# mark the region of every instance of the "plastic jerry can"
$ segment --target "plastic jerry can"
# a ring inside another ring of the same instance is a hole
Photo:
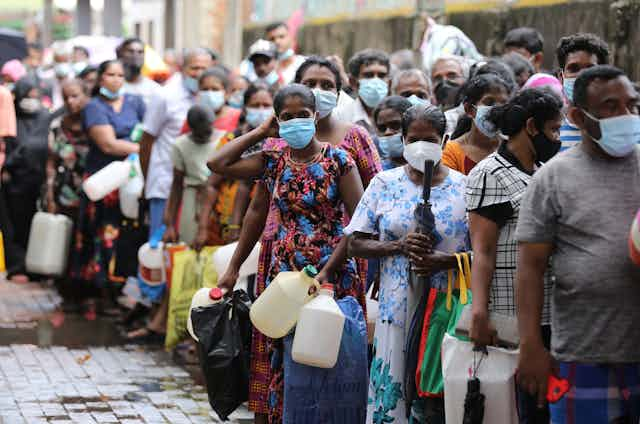
[[[334,298],[333,284],[323,284],[318,296],[313,299],[301,308],[292,347],[292,358],[295,362],[305,365],[322,368],[333,368],[337,361],[343,332],[345,317]]]
[[[140,278],[147,284],[153,286],[162,284],[165,280],[164,271],[164,266],[163,243],[159,242],[156,248],[152,248],[150,242],[147,242],[140,247],[138,251],[139,273]]]
[[[128,181],[119,189],[120,208],[124,216],[131,219],[135,219],[139,217],[139,200],[141,196],[144,185],[144,181],[138,156],[137,154],[132,154],[126,160],[131,162],[131,163]]]
[[[224,292],[222,289],[215,287],[213,288],[202,288],[197,291],[192,298],[192,300],[187,320],[187,329],[189,333],[194,340],[199,341],[194,332],[191,316],[191,312],[194,308],[208,306],[219,302],[223,299]]]
[[[235,242],[219,247],[212,255],[212,261],[218,276],[222,276],[226,271],[239,242]],[[250,275],[257,273],[258,262],[260,249],[260,243],[256,243],[256,244],[248,257],[239,269],[239,274],[238,279],[241,279]]]
[[[62,276],[66,270],[70,246],[73,223],[66,215],[59,215],[42,212],[37,212],[34,216],[31,226],[25,263],[27,272],[49,276]]]
[[[89,199],[94,202],[103,199],[106,195],[123,186],[128,181],[132,165],[131,161],[127,160],[123,161],[116,161],[112,162],[94,174],[83,182],[82,186]]]
[[[250,310],[250,319],[254,326],[261,332],[268,337],[276,339],[284,337],[296,324],[301,307],[315,296],[320,285],[315,279],[318,271],[312,266],[306,266],[301,272],[280,272],[253,304]]]

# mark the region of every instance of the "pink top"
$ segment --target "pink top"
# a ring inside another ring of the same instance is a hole
[[[354,125],[349,130],[340,144],[336,146],[345,150],[354,161],[357,167],[364,187],[366,188],[373,177],[378,173],[382,171],[381,161],[376,147],[368,132],[362,126]],[[263,234],[263,240],[273,240],[277,227],[277,223],[279,218],[277,209],[271,201],[269,208],[269,212]],[[268,138],[263,145],[263,151],[276,150],[281,150],[287,146],[286,141],[280,138]]]
[[[3,86],[0,86],[0,137],[16,137],[16,119],[13,98],[11,92]]]

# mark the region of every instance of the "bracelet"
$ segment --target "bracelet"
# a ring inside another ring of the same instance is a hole
[[[239,229],[242,227],[238,224],[230,224],[226,226],[226,230],[232,230]]]

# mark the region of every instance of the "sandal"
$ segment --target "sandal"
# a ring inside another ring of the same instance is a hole
[[[155,331],[148,327],[144,327],[128,333],[125,338],[125,341],[129,343],[135,344],[156,345],[160,345],[164,344],[165,338],[166,335]]]

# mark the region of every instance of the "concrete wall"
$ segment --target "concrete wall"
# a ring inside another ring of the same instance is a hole
[[[501,41],[508,30],[520,26],[532,26],[538,28],[545,36],[545,65],[549,70],[555,67],[555,47],[560,37],[580,31],[596,33],[609,42],[617,65],[623,67],[635,79],[640,79],[640,63],[637,59],[637,47],[640,43],[640,0],[621,0],[614,2],[607,0],[577,0],[566,4],[553,4],[542,6],[510,8],[506,7],[470,12],[451,13],[445,17],[448,22],[461,28],[475,41],[480,51],[488,55],[495,54],[501,51]],[[418,47],[422,32],[421,20],[415,16],[391,16],[382,18],[344,20],[303,26],[298,35],[299,50],[303,53],[339,54],[346,60],[356,51],[366,47],[377,47],[388,51]],[[245,51],[252,41],[263,35],[263,27],[252,27],[244,30],[243,44]]]

